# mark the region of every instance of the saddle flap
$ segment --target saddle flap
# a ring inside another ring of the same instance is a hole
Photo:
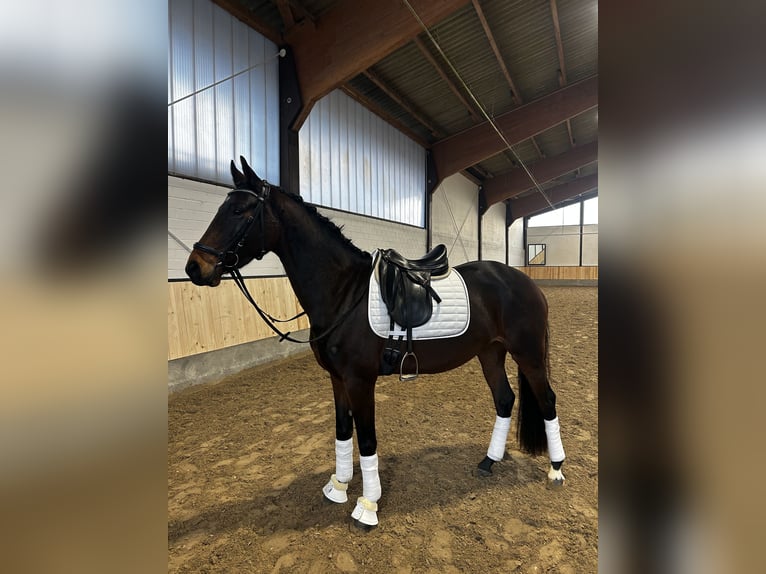
[[[419,327],[429,321],[433,313],[432,300],[441,301],[430,285],[432,275],[446,274],[449,270],[445,245],[439,245],[424,258],[412,260],[405,259],[394,250],[382,250],[378,265],[378,275],[381,295],[391,317],[397,324],[405,328]]]
[[[390,315],[396,324],[406,327],[415,327],[425,324],[431,316],[432,312],[431,296],[425,287],[406,278],[406,274],[396,266],[383,264],[380,269],[380,279],[381,295]]]

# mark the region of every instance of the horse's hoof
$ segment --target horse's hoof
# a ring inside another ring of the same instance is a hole
[[[365,533],[369,532],[377,527],[377,524],[368,525],[363,523],[357,519],[352,518],[351,523],[354,528]]]
[[[563,488],[565,480],[562,478],[556,478],[558,479],[549,480],[547,481],[547,485],[548,489],[555,490],[557,490]]]
[[[477,471],[476,472],[478,477],[484,478],[492,476],[493,473],[491,469],[485,469],[481,467],[477,467]]]
[[[490,477],[493,473],[491,469],[495,461],[494,461],[487,456],[477,465],[477,475],[480,477]]]
[[[561,464],[557,463],[558,469],[554,469],[552,464],[549,470],[547,477],[547,487],[550,489],[559,489],[564,486],[565,478],[563,474],[560,469]]]

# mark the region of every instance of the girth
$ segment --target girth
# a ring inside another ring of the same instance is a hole
[[[449,268],[446,245],[440,244],[420,259],[406,259],[393,249],[381,250],[378,265],[378,276],[381,294],[391,319],[391,332],[395,322],[407,331],[407,352],[401,360],[400,367],[400,379],[405,380],[417,378],[417,360],[412,349],[412,329],[428,322],[433,312],[433,301],[440,303],[441,299],[431,286],[431,279],[447,275]],[[384,354],[384,364],[380,370],[385,374],[392,374],[394,365],[401,355],[401,350],[392,348],[393,336],[389,336],[389,343]],[[403,371],[404,361],[411,356],[415,362],[415,375],[405,378]]]

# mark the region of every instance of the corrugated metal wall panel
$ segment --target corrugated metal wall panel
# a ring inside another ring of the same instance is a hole
[[[194,22],[192,4],[183,2],[170,2],[171,59],[172,95],[174,101],[193,93],[194,64],[193,59],[193,32]]]
[[[279,136],[278,65],[275,45],[208,0],[170,0],[168,91],[169,97],[168,170],[172,173],[200,178],[230,185],[229,161],[244,155],[259,175],[279,185]]]
[[[196,124],[197,128],[197,176],[203,179],[217,180],[216,153],[217,144],[216,139],[215,104],[215,93],[211,90],[207,90],[195,95],[197,112]]]
[[[195,171],[195,121],[194,98],[189,98],[178,103],[173,106],[173,113],[174,131],[173,135],[174,149],[174,168],[181,172],[191,172]]]
[[[214,5],[213,10],[214,32],[214,52],[215,74],[215,80],[220,81],[232,75],[232,54],[231,50],[232,46],[231,42],[232,28],[232,16],[219,7]]]
[[[214,65],[213,5],[207,0],[195,0],[194,5],[194,49],[195,71],[195,90],[201,90],[215,82]]]
[[[318,102],[299,132],[299,155],[301,194],[308,201],[315,204],[424,227],[425,172],[425,150],[420,146],[340,91],[335,91]]]

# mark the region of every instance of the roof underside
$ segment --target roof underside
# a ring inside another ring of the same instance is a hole
[[[385,119],[427,147],[431,146],[504,114],[511,116],[526,104],[539,100],[598,74],[598,16],[596,0],[469,0],[453,3],[455,9],[425,30],[418,28],[394,49],[377,55],[373,64],[357,70],[349,79],[338,78],[336,87],[343,88]],[[548,158],[564,157],[576,147],[598,142],[597,102],[592,106],[584,106],[582,111],[558,119],[552,113],[550,124],[534,134],[508,146],[500,144],[480,160],[461,170],[479,182],[485,182],[523,169],[521,162],[529,168]],[[316,31],[335,12],[368,9],[368,0],[217,0],[222,6],[282,43],[291,44],[296,29],[309,27]],[[597,173],[597,161],[591,161],[537,184],[545,190]],[[528,189],[493,200],[508,200],[538,192],[530,179]],[[419,14],[438,2],[409,0]],[[370,42],[381,35],[370,30]]]

